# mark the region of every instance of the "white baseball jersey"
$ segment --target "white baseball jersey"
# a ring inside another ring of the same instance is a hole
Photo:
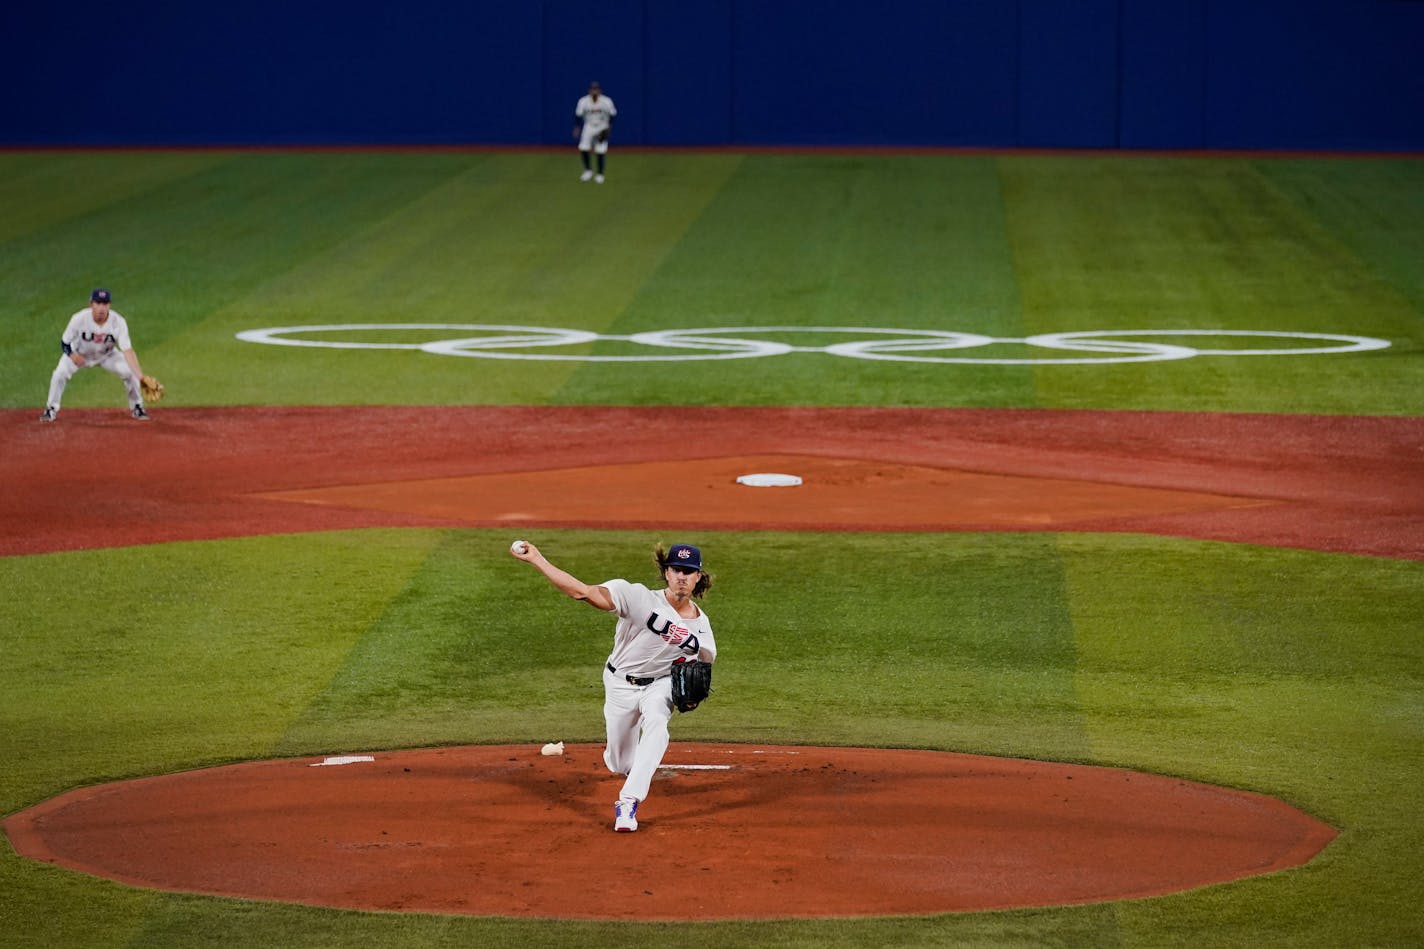
[[[661,591],[653,591],[644,585],[616,578],[600,585],[607,589],[614,604],[614,612],[619,618],[616,628],[614,646],[608,660],[619,676],[652,677],[667,676],[675,660],[696,656],[663,640],[661,634],[673,623],[689,629],[697,638],[700,650],[705,650],[711,659],[716,651],[710,620],[704,610],[699,607],[695,618],[680,617]]]
[[[583,121],[585,134],[598,134],[611,126],[611,118],[618,113],[612,99],[605,95],[600,95],[596,102],[591,96],[586,94],[577,102],[575,116]]]
[[[126,321],[120,314],[111,310],[108,319],[101,325],[94,321],[91,308],[85,308],[73,314],[61,338],[71,349],[84,357],[87,362],[94,363],[100,362],[115,352],[132,348]]]

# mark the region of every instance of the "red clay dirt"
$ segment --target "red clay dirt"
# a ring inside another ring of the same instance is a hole
[[[544,757],[536,746],[484,746],[374,753],[369,760],[320,767],[323,758],[266,761],[122,782],[74,791],[10,818],[4,825],[20,854],[145,887],[358,909],[601,919],[715,919],[916,914],[1091,902],[1156,895],[1301,865],[1333,839],[1335,830],[1270,797],[1131,771],[921,751],[674,743],[632,835],[612,833],[612,805],[619,783],[603,768],[600,745],[572,745],[559,757]]]
[[[139,424],[117,410],[66,410],[56,424],[38,424],[34,412],[0,411],[0,556],[378,525],[545,528],[1134,532],[1424,560],[1424,418],[1016,410],[625,407],[170,408]],[[309,769],[310,761],[261,762],[78,790],[7,818],[4,826],[21,853],[142,885],[351,907],[592,918],[707,918],[918,913],[1107,900],[1166,892],[1302,864],[1334,837],[1331,829],[1273,799],[1137,773],[925,752],[674,745],[694,763],[734,756],[730,771],[669,770],[632,837],[610,833],[613,784],[594,748],[576,746],[557,760],[520,747],[377,753],[377,762]],[[749,488],[736,475],[771,470],[803,476],[798,488]],[[699,828],[714,853],[688,864],[669,838]],[[616,900],[600,882],[608,868],[644,881]],[[692,901],[675,889],[686,878],[709,881]],[[670,449],[670,432],[693,431],[692,448]]]
[[[1424,560],[1424,418],[1022,410],[628,407],[307,407],[156,410],[152,423],[135,423],[119,410],[66,410],[55,424],[38,423],[34,412],[0,411],[0,555],[370,526],[429,526],[878,530],[1033,530],[1133,532]],[[797,488],[749,488],[735,483],[733,472],[767,464],[809,477]],[[679,425],[694,433],[690,447],[669,448],[668,435]],[[79,514],[90,498],[104,503],[102,518]]]

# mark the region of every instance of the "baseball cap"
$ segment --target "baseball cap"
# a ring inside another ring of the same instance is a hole
[[[104,288],[95,288],[91,294],[91,302],[111,303],[111,295],[109,290]]]
[[[675,544],[669,550],[664,561],[664,566],[679,566],[701,571],[702,567],[702,556],[698,547],[685,544]]]

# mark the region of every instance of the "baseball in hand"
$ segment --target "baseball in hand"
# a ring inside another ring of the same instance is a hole
[[[521,555],[527,553],[528,549],[528,544],[523,540],[515,540],[510,547],[511,552],[517,555]]]

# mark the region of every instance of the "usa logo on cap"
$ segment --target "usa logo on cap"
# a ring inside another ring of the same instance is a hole
[[[700,570],[702,565],[700,550],[695,546],[683,544],[678,544],[673,546],[669,552],[667,562]]]

